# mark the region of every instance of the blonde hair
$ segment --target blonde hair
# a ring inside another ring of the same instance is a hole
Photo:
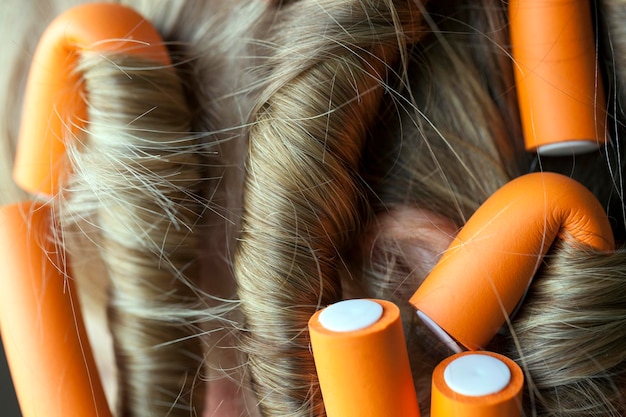
[[[617,189],[611,190],[611,175],[621,179],[619,148],[606,147],[599,155],[577,157],[578,165],[572,166],[568,158],[532,161],[522,149],[515,104],[509,93],[514,87],[511,73],[513,64],[507,55],[506,8],[498,2],[486,0],[472,8],[454,10],[454,19],[449,18],[449,4],[433,5],[432,16],[439,10],[446,11],[436,22],[437,30],[416,57],[410,72],[416,107],[392,114],[379,131],[387,134],[380,140],[383,145],[373,144],[365,170],[371,174],[373,194],[381,200],[373,209],[383,213],[396,207],[412,206],[451,219],[458,228],[487,197],[508,180],[529,170],[547,167],[578,177],[594,190],[605,206],[620,215],[624,203]],[[526,375],[525,411],[528,415],[551,416],[615,416],[624,414],[624,338],[623,331],[625,312],[623,305],[626,254],[621,249],[610,255],[591,252],[587,249],[557,244],[552,249],[517,315],[512,316],[509,330],[494,340],[490,349],[506,353],[523,367]],[[427,235],[400,238],[382,232],[360,259],[365,295],[390,299],[410,310],[407,300],[428,272],[431,258],[420,259],[415,253],[433,242]],[[448,353],[418,324],[414,312],[407,312],[406,317],[412,328],[407,332],[417,386],[422,388],[421,404],[428,400],[428,380],[433,367]],[[412,229],[402,234],[411,236]]]
[[[359,186],[356,176],[362,145],[379,106],[380,99],[395,62],[420,33],[418,8],[409,2],[381,1],[358,5],[351,1],[302,1],[284,7],[277,19],[271,39],[274,51],[267,64],[271,67],[271,80],[261,96],[250,131],[241,236],[234,267],[247,329],[244,345],[255,390],[264,415],[299,416],[324,415],[316,380],[314,364],[309,352],[306,326],[309,318],[319,307],[340,300],[341,294],[338,273],[343,252],[359,231]],[[310,36],[324,31],[325,37]]]
[[[136,410],[137,415],[166,415],[173,407],[188,410],[201,407],[203,391],[198,388],[203,357],[202,345],[197,337],[200,301],[197,295],[197,227],[204,209],[201,185],[204,178],[201,157],[203,150],[198,138],[189,135],[190,115],[177,74],[172,68],[155,69],[155,63],[138,61],[126,57],[83,54],[78,70],[83,74],[89,109],[89,124],[84,137],[70,139],[69,156],[74,173],[60,196],[58,209],[66,250],[73,255],[72,234],[80,233],[78,243],[87,240],[97,249],[96,265],[100,260],[104,274],[108,279],[108,319],[112,336],[118,375],[118,414],[123,415],[127,409]]]
[[[603,65],[613,105],[608,107],[613,143],[594,155],[552,160],[534,158],[523,149],[508,40],[506,4],[498,0],[446,0],[425,5],[418,1],[306,0],[295,2],[256,2],[244,10],[198,2],[136,2],[136,6],[158,26],[170,44],[176,68],[162,68],[120,56],[83,56],[79,70],[87,83],[90,125],[84,137],[70,139],[73,178],[54,202],[60,228],[58,239],[67,249],[77,278],[84,283],[107,276],[109,318],[117,357],[119,415],[185,415],[202,410],[203,382],[217,365],[241,367],[235,381],[251,384],[261,413],[266,416],[321,416],[325,415],[306,332],[308,317],[320,307],[349,296],[388,298],[401,307],[422,414],[428,416],[430,373],[447,352],[419,323],[407,300],[439,256],[435,235],[452,236],[484,200],[507,181],[530,170],[550,168],[572,174],[594,191],[611,214],[617,237],[623,240],[622,153],[619,143],[623,123],[624,87],[621,23],[612,19],[625,5],[607,0],[598,3],[598,28],[605,58]],[[557,242],[548,255],[520,309],[489,348],[509,355],[526,371],[525,414],[542,416],[609,416],[626,414],[624,346],[626,255],[621,249],[608,256]],[[419,228],[395,234],[383,217],[409,208],[426,214]],[[238,301],[233,303],[232,285],[220,293],[206,293],[206,280],[236,280]],[[245,356],[220,365],[221,346],[236,343]],[[211,257],[215,270],[200,266],[203,257]]]
[[[88,107],[88,127],[76,137],[67,137],[68,161],[72,174],[60,193],[52,198],[56,227],[51,232],[68,254],[68,264],[83,296],[82,307],[89,317],[103,316],[109,331],[96,327],[95,347],[99,359],[112,353],[115,366],[114,375],[108,375],[106,359],[99,361],[106,378],[114,378],[115,382],[107,384],[108,396],[116,415],[155,415],[186,416],[201,412],[206,391],[205,382],[227,371],[216,369],[223,363],[214,350],[230,337],[220,330],[231,323],[235,302],[219,301],[219,297],[232,297],[232,290],[225,288],[223,294],[206,294],[202,287],[219,287],[219,276],[199,277],[211,272],[199,260],[203,258],[220,258],[227,253],[202,253],[203,245],[208,250],[218,246],[204,245],[201,238],[207,231],[220,230],[212,221],[235,217],[219,205],[230,197],[216,188],[223,181],[231,183],[240,173],[224,173],[227,169],[217,157],[232,152],[223,142],[225,137],[235,136],[236,130],[214,133],[237,116],[227,115],[222,122],[216,119],[227,114],[219,109],[228,100],[219,96],[233,93],[223,87],[230,82],[224,77],[202,79],[190,77],[199,71],[225,74],[233,66],[224,55],[230,44],[229,54],[238,52],[236,30],[216,36],[207,27],[190,29],[183,22],[189,18],[201,19],[202,24],[220,26],[220,19],[233,12],[216,10],[199,2],[185,6],[153,1],[136,5],[151,16],[167,41],[174,68],[122,55],[82,53],[77,69],[85,86],[85,100]],[[51,3],[40,8],[51,13],[37,18],[46,21],[59,11]],[[23,65],[16,65],[16,79],[23,79]],[[191,107],[194,101],[208,102],[200,109]],[[242,32],[253,23],[240,22]],[[216,12],[214,20],[205,19],[210,11]],[[253,22],[256,12],[246,16]],[[14,140],[3,142],[12,148]],[[223,360],[224,366],[231,366],[230,360]],[[13,126],[11,140],[17,135]]]

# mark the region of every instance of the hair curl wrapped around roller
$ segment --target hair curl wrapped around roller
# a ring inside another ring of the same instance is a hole
[[[508,355],[523,368],[527,382],[524,391],[524,412],[529,415],[570,417],[623,415],[626,409],[623,399],[626,380],[623,331],[625,286],[626,256],[622,248],[624,216],[621,186],[623,149],[616,140],[623,136],[621,107],[609,108],[611,140],[598,154],[557,159],[541,158],[533,165],[524,150],[514,91],[513,64],[507,54],[509,42],[507,8],[498,1],[485,0],[480,2],[430,2],[428,9],[433,20],[433,36],[425,37],[417,46],[408,70],[410,86],[417,108],[393,108],[377,131],[380,135],[367,154],[364,171],[378,201],[373,202],[378,217],[372,223],[358,260],[363,275],[360,296],[391,299],[401,306],[408,306],[408,301],[449,244],[478,207],[507,182],[528,172],[528,165],[537,170],[550,169],[578,179],[590,188],[608,212],[618,249],[610,254],[582,248],[568,240],[555,242],[546,255],[520,309],[486,348]],[[423,413],[429,400],[430,379],[424,377],[450,352],[420,324],[414,310],[405,308],[403,315],[416,387]],[[624,7],[608,1],[599,3],[598,13],[613,25],[616,10]],[[623,50],[613,51],[615,58],[609,54],[599,61],[610,75],[614,60],[623,59]],[[602,27],[602,33],[616,47],[622,39],[618,30]],[[606,86],[608,92],[616,92],[611,87],[624,85],[624,77],[615,75]]]
[[[120,415],[185,415],[201,411],[195,375],[203,364],[210,376],[229,374],[231,387],[205,390],[205,413],[212,415],[248,394],[248,375],[256,397],[231,415],[322,416],[324,411],[306,332],[307,319],[315,310],[340,299],[358,297],[391,300],[400,306],[421,415],[428,415],[432,370],[450,352],[421,325],[408,300],[471,215],[504,184],[530,171],[556,171],[578,179],[597,196],[612,223],[618,249],[609,255],[558,240],[546,254],[520,308],[487,347],[514,359],[524,371],[524,414],[545,417],[619,416],[626,414],[625,272],[623,175],[626,77],[623,26],[624,2],[612,0],[592,2],[598,71],[606,90],[606,125],[609,136],[596,154],[551,158],[525,152],[514,75],[508,3],[499,0],[381,1],[368,0],[232,1],[128,0],[171,41],[175,67],[118,51],[77,48],[75,72],[67,86],[89,104],[79,120],[59,118],[69,168],[51,158],[41,181],[63,186],[48,192],[41,182],[32,191],[53,194],[53,238],[67,249],[67,265],[79,284],[110,276],[107,301],[118,360],[111,368],[119,375]],[[24,11],[27,7],[52,13],[77,2],[73,0],[19,2],[19,19],[32,20],[31,25],[19,25],[28,36],[39,32],[43,20]],[[214,324],[198,323],[215,312],[215,303],[241,306],[245,326],[229,322],[225,332],[212,332]],[[15,81],[6,97],[7,128],[11,133],[20,83]],[[196,286],[198,280],[227,285],[227,290]],[[240,304],[220,298],[232,297],[235,285],[239,285]],[[245,202],[241,233],[238,237],[242,196]],[[26,46],[18,55],[23,62],[31,56]],[[198,220],[208,227],[198,240]],[[231,361],[241,348],[249,357]],[[594,78],[591,92],[601,102]],[[204,158],[209,147],[219,158]],[[48,175],[60,166],[61,179]],[[16,81],[25,72],[15,64]],[[243,347],[231,345],[242,334]],[[213,138],[227,139],[212,147]]]
[[[484,349],[495,335],[520,301],[543,258],[555,241],[571,241],[573,245],[608,253],[614,250],[615,243],[609,221],[601,205],[586,188],[567,177],[551,173],[533,173],[513,180],[492,195],[471,217],[411,299],[411,304],[453,338],[451,345],[456,341],[469,350]]]
[[[245,350],[249,356],[250,371],[262,411],[268,416],[320,416],[324,413],[315,382],[315,368],[309,352],[306,328],[309,317],[318,307],[339,300],[341,296],[337,267],[340,256],[358,230],[359,192],[356,175],[365,137],[378,109],[390,68],[406,50],[406,45],[416,39],[420,32],[420,18],[418,8],[410,1],[299,1],[284,7],[272,29],[275,52],[268,62],[273,80],[263,92],[250,130],[245,189],[243,222],[235,268],[247,329]]]
[[[84,232],[94,244],[97,252],[88,268],[103,268],[109,279],[108,310],[118,376],[117,415],[150,416],[155,414],[188,415],[193,408],[202,408],[202,384],[199,376],[203,355],[194,316],[186,312],[199,303],[194,288],[197,245],[194,230],[203,209],[199,186],[203,174],[199,161],[197,140],[188,133],[191,118],[181,84],[160,36],[147,20],[130,8],[105,3],[84,5],[71,9],[53,22],[43,36],[33,61],[26,97],[15,176],[18,182],[31,192],[55,195],[56,214],[62,223],[62,239],[79,251],[84,250],[71,243]],[[74,268],[82,268],[79,254],[74,254]],[[180,313],[162,314],[173,309]]]

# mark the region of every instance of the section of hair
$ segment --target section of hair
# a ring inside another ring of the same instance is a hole
[[[603,26],[599,27],[606,30],[599,37],[599,41],[606,43],[605,52],[607,59],[603,62],[612,70],[607,75],[608,84],[614,86],[615,89],[614,96],[617,102],[610,102],[609,105],[617,105],[616,111],[622,119],[626,116],[626,27],[622,24],[626,18],[626,6],[623,1],[615,0],[601,0],[596,3],[600,6],[598,20]]]
[[[400,100],[391,96],[386,106],[386,115],[369,146],[362,173],[371,185],[377,204],[375,210],[385,210],[394,205],[416,205],[448,218],[461,225],[484,200],[511,178],[520,174],[528,166],[529,158],[523,153],[511,63],[506,51],[507,35],[506,8],[499,1],[486,1],[479,2],[437,2],[428,12],[430,27],[428,36],[416,46],[408,69],[410,89]]]
[[[480,2],[432,2],[426,14],[430,32],[414,48],[407,68],[409,87],[400,98],[387,95],[382,119],[368,144],[361,171],[371,191],[372,219],[364,247],[353,254],[354,276],[351,283],[361,297],[371,297],[391,300],[401,307],[414,378],[422,415],[428,415],[430,400],[430,379],[434,367],[450,353],[421,323],[408,301],[447,246],[445,239],[452,239],[456,231],[492,193],[521,172],[530,159],[524,153],[519,125],[512,67],[507,52],[507,9],[498,1],[485,0]]]
[[[602,153],[605,160],[600,162],[607,168],[600,171],[605,176],[598,178],[592,177],[594,181],[586,185],[600,197],[602,202],[607,201],[606,208],[613,225],[617,239],[622,241],[626,240],[626,205],[623,200],[626,193],[623,182],[624,170],[623,145],[619,140],[626,132],[626,29],[623,23],[626,16],[626,3],[618,0],[602,0],[595,2],[597,9],[595,22],[598,28],[598,43],[600,47],[600,58],[599,76],[603,77],[608,100],[607,129],[612,139],[605,147]],[[593,173],[597,175],[597,168]],[[603,192],[597,190],[601,188]]]
[[[109,297],[108,301],[109,321],[115,353],[118,378],[117,416],[190,415],[193,409],[201,410],[204,392],[200,378],[203,354],[197,328],[201,303],[195,290],[198,248],[196,229],[204,207],[200,186],[203,175],[201,161],[202,149],[198,140],[189,134],[190,115],[177,74],[173,68],[166,68],[130,57],[84,53],[78,69],[83,75],[89,122],[83,136],[68,138],[69,156],[74,173],[59,200],[58,211],[69,255],[86,252],[82,246],[91,246],[108,280]],[[88,274],[88,279],[96,280],[100,277],[95,266]]]
[[[431,369],[449,353],[419,322],[407,300],[438,258],[444,243],[498,187],[528,170],[557,170],[585,182],[608,209],[620,240],[624,238],[623,148],[619,141],[624,125],[624,1],[598,0],[596,20],[602,52],[600,74],[607,80],[611,142],[597,154],[556,159],[533,159],[523,151],[509,47],[506,3],[499,0],[442,0],[425,5],[413,0],[315,0],[250,2],[244,9],[241,2],[153,0],[129,0],[158,26],[185,75],[182,88],[174,70],[118,56],[85,55],[79,70],[85,74],[91,122],[82,136],[69,139],[74,176],[55,203],[62,228],[58,238],[68,251],[73,274],[83,290],[104,278],[116,357],[118,416],[188,416],[202,411],[202,376],[234,378],[207,393],[217,410],[248,378],[232,345],[235,331],[218,331],[223,300],[233,295],[232,273],[237,277],[245,323],[243,345],[258,403],[265,416],[322,416],[324,412],[306,332],[306,323],[314,310],[348,296],[373,297],[395,301],[401,308],[422,415],[428,417]],[[546,258],[521,309],[490,347],[515,359],[526,371],[525,414],[545,417],[617,416],[626,414],[624,344],[626,256],[621,250],[609,256],[557,243]],[[233,238],[240,222],[243,140],[239,123],[262,86],[250,131],[245,184],[245,209],[240,240]],[[35,1],[34,5],[49,14],[23,29],[34,37],[59,6],[79,0]],[[2,127],[16,137],[18,108],[10,102]],[[14,79],[23,79],[28,54],[23,52]],[[211,149],[189,131],[211,132]],[[244,74],[243,65],[267,62],[257,73]],[[204,332],[221,339],[207,347],[198,335]],[[261,39],[256,50],[245,49],[255,36]],[[235,245],[239,245],[233,272],[230,265]],[[198,243],[198,222],[207,240]],[[14,145],[6,141],[7,158]],[[218,152],[220,160],[204,158]]]
[[[249,152],[245,187],[243,224],[235,266],[247,331],[244,348],[249,356],[249,366],[260,407],[265,416],[324,416],[306,329],[308,319],[318,308],[341,299],[338,275],[343,253],[360,227],[358,223],[360,193],[356,177],[363,142],[377,111],[391,65],[406,51],[406,45],[419,35],[419,12],[411,1],[301,1],[285,5],[278,14],[270,43],[275,52],[269,59],[270,81],[260,100],[249,135]]]
[[[562,244],[555,247],[545,262],[545,267],[537,274],[520,312],[514,319],[511,333],[506,344],[505,352],[524,368],[527,380],[526,407],[540,416],[622,416],[626,410],[624,398],[626,382],[624,323],[626,316],[626,285],[626,252],[620,251],[609,255],[586,250],[578,246]]]
[[[411,70],[411,86],[415,107],[400,106],[397,100],[390,103],[387,120],[379,131],[387,134],[387,141],[372,142],[364,168],[376,202],[377,221],[407,208],[416,207],[447,218],[460,227],[482,202],[509,179],[535,168],[520,146],[519,122],[512,112],[517,105],[507,92],[513,89],[510,58],[507,53],[506,7],[498,1],[448,2],[433,4],[429,15],[433,23],[433,34],[421,43]],[[620,251],[610,255],[587,252],[586,248],[556,245],[543,262],[547,265],[537,273],[521,312],[512,318],[512,327],[497,338],[490,348],[513,357],[526,373],[525,414],[541,416],[615,416],[624,414],[623,390],[625,365],[623,332],[624,308],[624,253]],[[361,258],[365,296],[383,297],[403,305],[433,265],[433,232],[426,230],[410,239],[410,231],[382,234]],[[582,176],[607,207],[612,197],[623,207],[618,191],[621,163],[619,145],[610,146],[590,158],[568,158],[586,166],[576,167],[576,176]],[[421,327],[414,315],[407,334],[415,380],[423,415],[428,415],[428,385],[431,367],[447,354]],[[443,230],[436,220],[431,227]],[[558,168],[564,161],[551,161]]]

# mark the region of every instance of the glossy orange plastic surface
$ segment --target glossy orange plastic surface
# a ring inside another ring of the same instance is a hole
[[[328,417],[387,417],[392,416],[419,417],[419,410],[413,383],[399,310],[393,303],[381,300],[372,300],[384,307],[382,317],[374,324],[363,329],[347,332],[338,332],[326,329],[318,320],[321,310],[312,316],[309,322],[309,329],[314,358],[326,411]]]
[[[454,339],[470,350],[484,349],[522,298],[543,257],[555,240],[575,241],[601,251],[613,251],[615,245],[611,227],[603,208],[591,192],[577,182],[565,176],[552,173],[536,173],[523,176],[511,181],[491,196],[468,221],[429,275],[409,301],[414,307],[425,314]]]
[[[47,208],[28,203],[0,207],[0,328],[10,369],[23,417],[112,417],[109,409],[83,324],[73,282],[60,270],[62,254],[57,252],[50,240],[49,212]]]
[[[509,5],[510,31],[516,83],[525,140],[527,149],[554,155],[571,154],[578,149],[589,151],[606,141],[606,118],[605,99],[601,76],[598,71],[595,33],[592,27],[591,8],[588,0],[510,0]]]
[[[56,192],[65,175],[70,173],[65,156],[65,143],[87,126],[87,112],[81,76],[76,70],[78,58],[84,53],[120,53],[143,57],[159,65],[170,65],[170,58],[160,36],[150,23],[135,11],[125,6],[111,3],[91,3],[78,6],[64,13],[54,20],[43,34],[32,61],[25,95],[19,141],[14,170],[15,181],[24,189],[34,194],[52,195]]]

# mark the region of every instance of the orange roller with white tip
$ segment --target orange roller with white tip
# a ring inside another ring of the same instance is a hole
[[[596,40],[592,25],[591,9],[589,0],[510,0],[509,5],[510,31],[517,92],[527,150],[546,155],[568,155],[596,150],[600,144],[606,141],[605,121],[606,117],[605,100],[601,76],[598,71],[597,61]]]
[[[482,351],[480,352],[465,352],[454,355],[441,362],[435,369],[432,379],[431,410],[431,417],[517,417],[521,416],[524,379],[523,373],[520,367],[510,359],[495,353]]]
[[[14,170],[15,181],[24,189],[34,194],[54,195],[58,190],[59,184],[70,171],[65,163],[65,143],[69,135],[75,135],[85,128],[87,121],[87,111],[80,74],[75,71],[79,56],[85,52],[106,53],[118,53],[145,58],[160,66],[171,65],[169,54],[159,34],[151,24],[135,11],[125,6],[109,3],[89,3],[72,8],[55,19],[45,31],[38,45],[33,58],[25,94],[20,135]]]
[[[61,256],[47,237],[50,233],[48,208],[29,203],[0,207],[0,327],[10,370],[22,412],[23,417],[112,417],[107,403],[83,324],[72,280],[63,275],[56,263]]]
[[[392,416],[419,417],[419,410],[413,383],[399,310],[393,303],[381,300],[356,299],[339,302],[315,313],[308,322],[313,354],[325,407],[328,417],[387,417]]]
[[[551,173],[535,173],[520,177],[508,183],[490,197],[467,222],[429,275],[409,301],[433,329],[440,330],[440,338],[450,337],[449,344],[457,342],[470,350],[484,349],[520,301],[545,254],[556,240],[572,241],[603,252],[613,251],[615,246],[611,227],[603,208],[591,192],[577,182],[563,175]]]

